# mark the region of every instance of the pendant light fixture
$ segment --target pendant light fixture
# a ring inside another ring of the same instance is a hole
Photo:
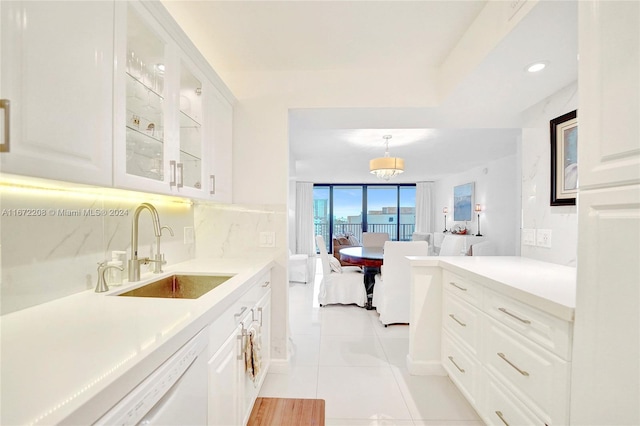
[[[382,179],[387,180],[404,172],[404,159],[397,157],[390,157],[388,148],[389,140],[393,137],[390,135],[386,135],[382,137],[385,139],[385,145],[386,147],[384,157],[380,157],[370,160],[370,173],[371,173]]]

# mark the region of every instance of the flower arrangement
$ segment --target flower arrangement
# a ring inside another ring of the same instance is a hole
[[[457,224],[452,228],[451,233],[454,234],[458,234],[462,235],[467,234],[468,229],[467,229],[465,225],[461,225]]]

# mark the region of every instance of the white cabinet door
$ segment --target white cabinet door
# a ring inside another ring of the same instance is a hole
[[[209,153],[207,178],[208,182],[207,190],[209,197],[214,201],[232,203],[232,134],[233,110],[232,106],[217,89],[213,88],[213,93],[210,99],[210,105],[212,113],[210,114],[211,124],[211,136],[209,139]]]
[[[640,273],[638,262],[640,255],[640,101],[640,2],[594,2],[579,2],[579,44],[580,48],[579,75],[579,106],[578,110],[579,144],[578,254],[575,321],[572,365],[571,424],[582,425],[640,424],[640,362],[640,314],[638,309]]]
[[[113,55],[114,34],[113,29],[114,1],[65,2],[61,1],[3,1],[0,6],[1,20],[1,71],[0,98],[10,101],[10,139],[9,152],[3,152],[0,156],[2,172],[107,186],[112,184]]]
[[[240,338],[243,328],[239,325],[234,332],[211,358],[208,363],[209,388],[208,393],[208,425],[226,426],[231,425],[240,425],[242,418],[242,400],[239,396],[243,394],[244,378],[244,362],[242,357],[240,360],[242,342]]]
[[[114,182],[116,186],[121,187],[169,194],[176,183],[176,168],[170,169],[171,144],[179,138],[170,120],[175,114],[175,96],[172,91],[177,83],[177,73],[175,55],[176,48],[171,45],[169,36],[147,10],[138,3],[132,2],[116,2],[116,56],[115,101]]]

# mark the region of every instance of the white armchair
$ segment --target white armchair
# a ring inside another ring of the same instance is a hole
[[[360,268],[352,266],[341,266],[339,261],[334,257],[328,255],[324,238],[320,235],[316,235],[316,241],[320,254],[322,266],[322,279],[319,290],[318,299],[320,306],[331,304],[355,304],[364,308],[367,300],[366,291],[364,285],[364,277],[361,272]]]
[[[385,242],[389,240],[389,233],[364,232],[362,235],[362,247],[382,247],[385,243]]]
[[[409,323],[410,317],[410,299],[411,277],[410,264],[406,256],[427,256],[429,252],[428,243],[424,241],[401,242],[395,241],[388,241],[384,244],[383,265],[382,274],[378,276],[374,289],[372,304],[377,310],[381,322],[386,326],[393,323]]]
[[[291,250],[289,250],[289,281],[307,283],[308,279],[309,261],[308,263],[309,256],[306,254],[292,254]]]

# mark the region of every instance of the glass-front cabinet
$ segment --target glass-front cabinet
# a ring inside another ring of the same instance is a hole
[[[165,104],[163,95],[164,84],[166,42],[151,29],[147,25],[130,6],[127,12],[126,67],[125,75],[126,93],[126,174],[162,182],[166,179],[164,166],[166,153],[164,130]]]
[[[217,165],[231,162],[230,156],[222,161],[214,156],[223,153],[230,154],[231,135],[227,134],[221,139],[215,128],[220,120],[215,102],[220,102],[220,93],[208,76],[214,72],[199,55],[195,48],[184,48],[184,35],[176,37],[178,31],[169,26],[165,9],[153,11],[160,14],[160,19],[149,11],[149,3],[131,2],[116,2],[117,15],[121,18],[116,33],[118,79],[122,75],[121,90],[126,95],[116,101],[116,128],[125,129],[120,133],[116,130],[114,179],[116,186],[203,199],[230,201],[230,191],[216,191],[216,174],[222,177],[217,183],[224,182],[230,186],[230,169],[216,170]],[[226,125],[230,127],[232,117],[225,115]]]

